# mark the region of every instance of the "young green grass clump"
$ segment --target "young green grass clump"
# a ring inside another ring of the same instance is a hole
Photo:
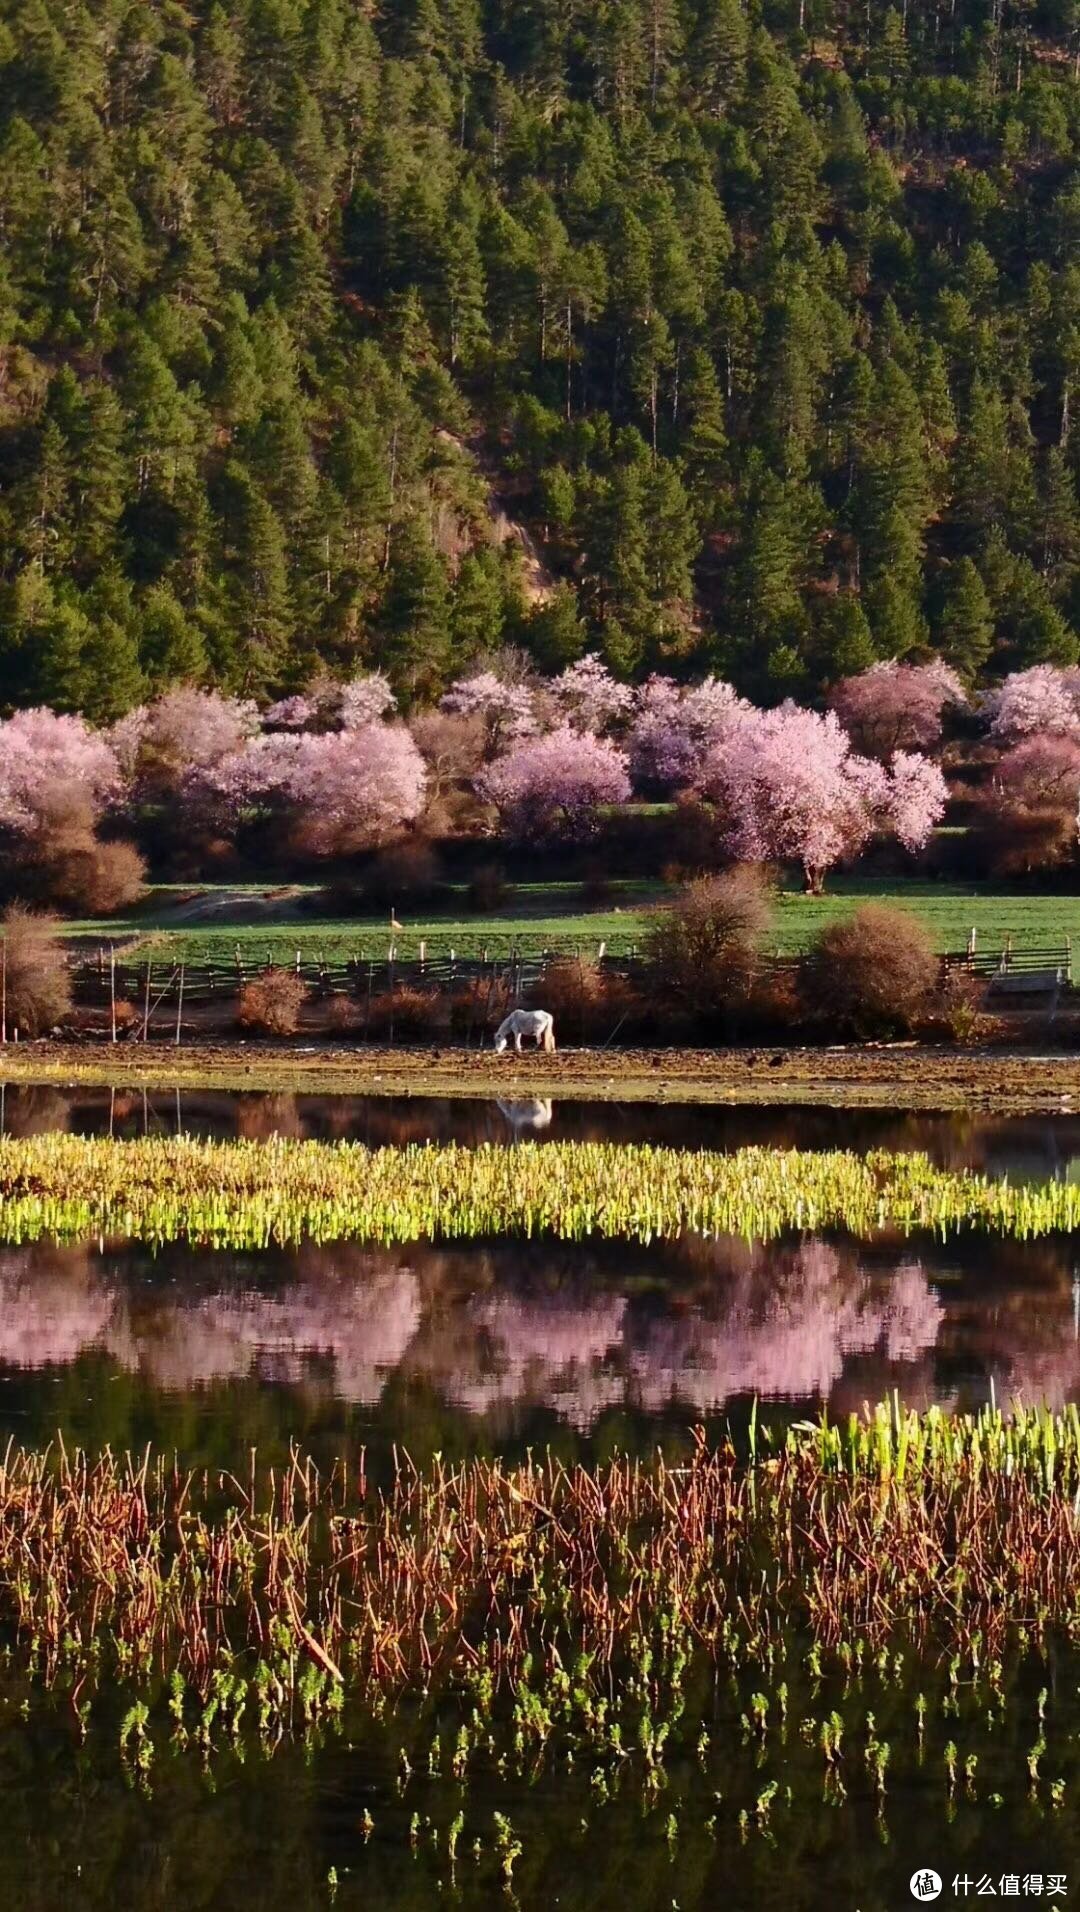
[[[948,1231],[971,1227],[1024,1237],[1080,1227],[1080,1187],[1058,1182],[1029,1187],[936,1168],[923,1154],[825,1153],[749,1148],[728,1154],[596,1143],[525,1144],[517,1147],[433,1145],[371,1150],[357,1144],[307,1141],[231,1142],[152,1138],[124,1141],[56,1134],[0,1141],[0,1242],[112,1236],[156,1243],[182,1239],[232,1249],[350,1238],[386,1243],[488,1236],[549,1236],[574,1241],[594,1235],[643,1241],[690,1232],[769,1240],[784,1231],[841,1228],[864,1237],[883,1229]]]

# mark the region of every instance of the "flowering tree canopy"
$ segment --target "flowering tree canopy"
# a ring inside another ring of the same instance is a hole
[[[634,784],[672,790],[693,783],[707,750],[728,735],[751,708],[727,683],[710,676],[694,688],[684,689],[665,676],[653,675],[637,694],[635,712],[627,741]]]
[[[553,679],[548,687],[559,713],[572,728],[582,732],[600,733],[630,715],[634,704],[634,693],[630,687],[617,681],[597,655],[590,653],[569,666]]]
[[[884,760],[899,750],[927,751],[940,741],[944,710],[966,704],[966,694],[958,675],[939,659],[920,666],[891,661],[878,663],[856,676],[841,679],[831,695],[831,705],[858,750]]]
[[[456,681],[441,700],[440,710],[448,715],[481,718],[484,723],[489,754],[495,754],[513,742],[536,734],[540,727],[534,696],[526,685],[506,683],[489,669]]]
[[[995,779],[1006,801],[1032,808],[1075,808],[1080,791],[1080,735],[1041,734],[1025,736],[1004,751],[996,766]]]
[[[910,753],[897,753],[891,773],[876,761],[856,755],[834,712],[821,716],[789,702],[777,709],[748,716],[706,757],[700,788],[719,805],[726,848],[743,862],[794,861],[802,865],[808,889],[819,892],[826,872],[842,858],[854,855],[878,828],[892,830],[910,848],[920,847],[945,809],[946,789],[940,771],[926,760]]]
[[[33,833],[44,816],[54,814],[59,805],[75,802],[93,818],[117,792],[121,781],[117,755],[104,735],[95,731],[79,716],[58,714],[44,707],[19,711],[0,724],[0,827],[17,836]]]
[[[631,792],[625,756],[609,741],[566,724],[542,737],[525,740],[485,769],[477,780],[478,792],[497,807],[508,830],[518,837],[580,839],[592,833],[599,805],[625,803]]]
[[[395,708],[396,700],[386,677],[380,672],[373,672],[343,683],[329,676],[320,676],[303,693],[291,695],[271,705],[263,714],[263,726],[274,730],[337,729],[354,729],[381,720]]]
[[[396,699],[387,678],[382,672],[376,671],[353,679],[340,686],[337,706],[338,720],[343,730],[360,729],[387,718],[396,707]]]
[[[423,761],[411,736],[403,726],[374,723],[363,728],[325,733],[282,733],[258,736],[208,771],[195,774],[193,795],[205,794],[222,821],[234,823],[246,809],[280,808],[301,829],[305,847],[315,856],[377,846],[388,841],[419,814],[423,804],[426,780]]]
[[[920,753],[897,751],[893,758],[883,800],[876,819],[877,827],[892,831],[904,848],[913,853],[924,847],[936,824],[940,822],[945,812],[948,795],[947,785],[939,767]]]
[[[1080,733],[1080,671],[1041,664],[1008,676],[999,689],[984,698],[981,707],[983,715],[988,718],[992,736],[1010,741],[1035,734],[1067,735]]]
[[[138,707],[114,725],[108,736],[126,774],[132,781],[175,782],[186,772],[211,768],[233,754],[259,730],[259,714],[253,701],[229,698],[217,692],[182,687],[169,691],[151,705]]]

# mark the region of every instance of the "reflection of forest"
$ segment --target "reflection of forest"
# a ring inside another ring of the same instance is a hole
[[[456,1098],[333,1096],[189,1090],[183,1092],[0,1086],[0,1132],[22,1136],[66,1129],[84,1133],[111,1132],[119,1136],[187,1133],[216,1137],[348,1139],[376,1146],[438,1141],[512,1143],[518,1138],[604,1141],[729,1150],[750,1145],[790,1148],[923,1150],[939,1165],[1033,1180],[1071,1174],[1080,1162],[1080,1114],[999,1117],[801,1107],[499,1100]]]
[[[710,1415],[741,1395],[829,1405],[842,1411],[897,1387],[911,1403],[978,1401],[990,1391],[1058,1404],[1080,1396],[1080,1360],[1071,1243],[1060,1239],[1027,1244],[969,1237],[947,1247],[812,1239],[759,1246],[694,1239],[654,1246],[518,1244],[388,1250],[346,1245],[244,1257],[171,1248],[155,1258],[136,1248],[106,1251],[30,1246],[0,1253],[0,1363],[22,1372],[64,1367],[93,1349],[170,1397],[210,1384],[252,1379],[374,1409],[392,1378],[426,1387],[465,1415],[502,1420],[508,1411],[541,1406],[583,1430],[613,1407],[656,1416],[674,1410]]]

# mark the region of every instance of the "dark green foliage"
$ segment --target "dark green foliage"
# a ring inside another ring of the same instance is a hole
[[[187,10],[12,0],[0,42],[0,669],[7,703],[47,700],[105,721],[171,681],[210,681],[265,697],[318,670],[384,666],[407,703],[438,693],[453,674],[510,640],[553,669],[593,646],[619,671],[724,669],[752,694],[804,694],[877,658],[941,651],[969,677],[1076,656],[1080,608],[1080,441],[1073,427],[1080,362],[1080,104],[1073,6],[850,9],[833,0],[746,10],[735,0],[388,1],[372,10],[313,0],[263,7],[195,0]],[[561,589],[530,608],[500,530],[518,518]]]

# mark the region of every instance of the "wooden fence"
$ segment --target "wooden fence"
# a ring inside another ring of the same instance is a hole
[[[1014,978],[1019,984],[1023,978],[1054,978],[1059,986],[1072,986],[1072,953],[1071,938],[1066,937],[1061,944],[1041,946],[1015,946],[1010,936],[1000,946],[980,945],[973,928],[965,951],[948,953],[943,959],[944,973],[964,973],[981,978],[995,980]]]
[[[557,952],[460,956],[453,953],[400,958],[392,946],[379,958],[360,953],[350,958],[307,957],[298,949],[288,966],[303,981],[314,1003],[337,998],[356,1005],[358,1033],[362,1035],[371,1019],[372,1003],[408,990],[455,996],[471,991],[474,1005],[461,1032],[468,1043],[485,1041],[491,1010],[542,999],[548,965],[589,961],[611,976],[646,980],[652,965],[641,954],[608,955],[602,942],[588,956]],[[242,985],[279,964],[268,949],[262,962],[251,948],[237,945],[232,960],[178,961],[152,952],[142,959],[104,945],[90,957],[83,951],[69,953],[74,1001],[79,1008],[104,1012],[107,1033],[130,1040],[167,1036],[180,1043],[187,1023],[205,1020],[208,1013],[234,1002]],[[974,930],[965,949],[942,956],[943,976],[965,974],[987,981],[995,992],[1022,997],[1071,989],[1072,982],[1072,941],[1050,947],[978,944]],[[775,955],[766,959],[765,968],[774,973],[798,973],[805,958]],[[0,1025],[0,1041],[14,1033]],[[393,1040],[392,1014],[388,1039]]]

